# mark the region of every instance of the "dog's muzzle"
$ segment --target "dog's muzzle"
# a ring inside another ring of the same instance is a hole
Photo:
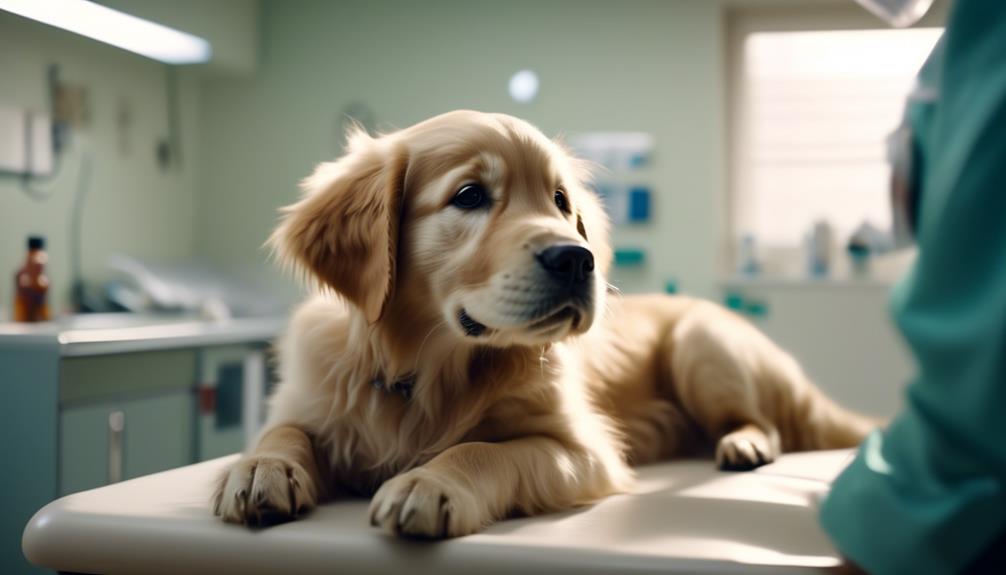
[[[577,331],[585,319],[593,317],[594,293],[596,279],[594,257],[590,250],[580,245],[571,243],[551,246],[534,254],[537,269],[526,277],[532,282],[526,287],[515,286],[506,288],[523,296],[518,308],[511,307],[502,313],[509,320],[504,324],[496,324],[493,319],[489,319],[489,325],[482,323],[480,310],[475,310],[475,318],[466,307],[459,307],[455,313],[457,324],[467,337],[476,338],[493,334],[498,329],[515,329],[521,332],[543,334],[554,333],[564,324]],[[513,300],[500,305],[514,305]]]

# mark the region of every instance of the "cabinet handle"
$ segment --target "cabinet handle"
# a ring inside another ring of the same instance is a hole
[[[110,484],[122,481],[123,477],[123,438],[125,427],[125,415],[123,411],[119,410],[110,413],[108,417],[108,483]]]
[[[253,448],[262,425],[262,406],[265,395],[265,374],[266,366],[265,353],[260,350],[248,351],[243,363],[243,377],[242,392],[243,398],[242,415],[245,449]]]

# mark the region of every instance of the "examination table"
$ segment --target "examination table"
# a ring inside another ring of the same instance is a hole
[[[777,462],[748,473],[718,472],[711,461],[679,461],[640,468],[638,485],[633,493],[611,497],[591,506],[538,517],[513,519],[497,523],[479,534],[442,542],[400,540],[369,526],[366,500],[349,500],[325,504],[301,520],[259,530],[221,523],[210,511],[210,496],[215,478],[235,455],[139,478],[61,498],[40,509],[25,529],[22,545],[26,557],[35,565],[77,573],[479,573],[578,573],[801,573],[826,571],[840,563],[835,550],[817,524],[817,507],[830,482],[852,458],[849,450],[787,454]]]

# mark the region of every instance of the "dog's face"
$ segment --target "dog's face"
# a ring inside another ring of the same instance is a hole
[[[348,154],[335,163],[323,164],[305,182],[306,197],[291,208],[272,240],[284,257],[293,259],[360,308],[372,322],[387,320],[388,308],[435,317],[463,341],[496,346],[541,344],[588,331],[603,304],[610,250],[606,244],[607,223],[595,195],[584,187],[586,172],[580,163],[530,125],[509,116],[471,112],[452,112],[380,138],[354,134]]]

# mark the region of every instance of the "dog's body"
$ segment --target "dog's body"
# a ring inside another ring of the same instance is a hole
[[[746,470],[771,461],[782,451],[845,447],[858,444],[874,423],[838,408],[810,384],[795,361],[744,320],[711,303],[679,296],[610,296],[603,278],[610,258],[605,218],[576,161],[529,125],[507,116],[455,111],[379,139],[356,135],[346,158],[322,166],[305,183],[306,197],[291,208],[272,240],[281,254],[339,294],[316,296],[296,311],[281,349],[282,382],[273,397],[269,421],[257,448],[227,472],[216,494],[216,512],[230,522],[259,522],[292,518],[323,499],[349,494],[373,494],[371,522],[397,533],[430,537],[461,536],[514,513],[532,514],[587,503],[631,487],[631,465],[713,450],[721,467]]]

